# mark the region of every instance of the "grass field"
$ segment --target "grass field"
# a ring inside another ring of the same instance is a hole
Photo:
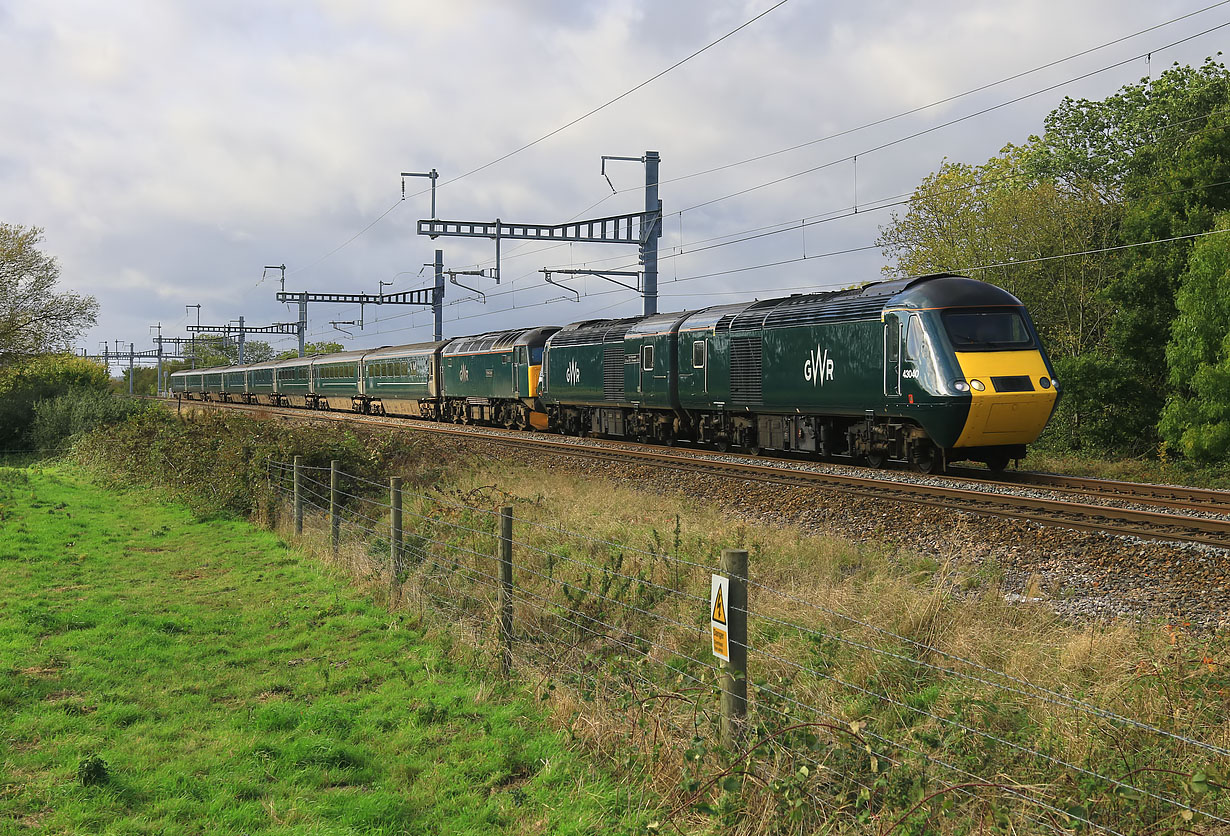
[[[569,751],[530,697],[496,688],[446,635],[426,630],[405,613],[391,615],[292,552],[274,535],[230,519],[198,520],[184,508],[159,502],[149,492],[101,490],[71,468],[0,469],[0,833],[301,833],[324,834],[608,833],[644,831],[643,816],[628,809],[627,791]]]

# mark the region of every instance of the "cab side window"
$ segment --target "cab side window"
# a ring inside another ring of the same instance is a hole
[[[653,364],[653,345],[647,345],[642,347],[642,370],[647,371],[652,371],[654,367]]]
[[[907,327],[906,346],[906,359],[916,362],[921,362],[926,360],[929,354],[929,348],[920,318],[916,314],[910,316]]]
[[[706,349],[706,341],[702,340],[692,342],[692,362],[695,369],[700,369],[705,367]]]
[[[930,337],[925,328],[922,319],[916,314],[912,314],[907,325],[904,358],[915,366],[913,375],[923,389],[930,392],[940,391],[940,373]],[[904,370],[903,377],[910,371]]]

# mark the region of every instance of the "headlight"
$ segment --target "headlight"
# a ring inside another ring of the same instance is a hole
[[[968,392],[970,388],[969,384],[964,380],[957,380],[952,383],[953,390],[961,393]]]
[[[970,381],[970,386],[973,390],[982,392],[985,388],[985,384],[979,380],[975,379]]]
[[[1051,388],[1052,382],[1048,377],[1044,376],[1039,379],[1039,383],[1042,389],[1047,389]]]

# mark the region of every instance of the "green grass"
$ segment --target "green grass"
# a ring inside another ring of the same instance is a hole
[[[643,815],[627,811],[627,792],[567,749],[531,697],[493,685],[486,663],[453,648],[447,634],[426,631],[405,613],[391,615],[287,548],[276,536],[231,519],[197,520],[187,509],[157,501],[149,492],[98,489],[72,468],[0,469],[0,833],[198,834],[231,833],[394,834],[605,833],[643,830]]]
[[[1137,482],[1183,485],[1213,489],[1230,490],[1230,469],[1224,465],[1210,464],[1204,465],[1181,459],[1161,459],[1150,457],[1112,457],[1060,452],[1034,447],[1022,462],[1022,469],[1072,476],[1078,476]]]

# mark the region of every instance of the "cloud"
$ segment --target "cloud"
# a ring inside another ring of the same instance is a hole
[[[490,240],[420,239],[413,222],[429,213],[424,180],[409,180],[402,204],[400,171],[439,170],[442,217],[558,223],[588,209],[603,215],[640,211],[643,170],[633,162],[610,165],[616,197],[599,172],[599,156],[661,151],[664,203],[663,306],[727,302],[801,284],[876,278],[881,258],[876,251],[690,281],[669,281],[866,245],[887,215],[872,213],[716,249],[702,249],[706,240],[847,209],[859,202],[907,192],[945,157],[980,163],[1007,142],[1024,140],[1064,92],[1101,97],[1145,72],[1133,65],[881,151],[868,149],[1197,31],[1209,22],[1196,18],[1112,50],[903,119],[700,177],[676,178],[844,131],[1032,67],[1194,9],[1195,5],[1044,0],[1009,7],[950,2],[911,7],[879,0],[852,6],[795,0],[629,97],[542,143],[456,183],[447,182],[544,135],[657,73],[768,7],[769,1],[737,3],[466,0],[445,4],[342,0],[201,3],[124,0],[109,4],[12,0],[0,7],[0,110],[11,129],[0,133],[0,186],[5,221],[46,227],[46,247],[61,260],[65,285],[100,297],[100,324],[86,344],[112,336],[144,340],[149,323],[183,324],[185,304],[203,303],[205,319],[272,321],[288,316],[260,276],[263,265],[286,262],[290,289],[372,291],[395,275],[400,289],[429,283],[418,271],[441,248],[450,267],[490,266],[495,250]],[[449,304],[450,333],[636,311],[640,301],[597,278],[575,282],[590,295],[579,303],[540,304],[561,292],[542,283],[540,268],[572,264],[627,267],[637,254],[629,247],[503,242],[505,280],[489,301]],[[421,339],[430,327],[426,312],[391,320],[383,311],[381,328],[361,332],[355,344]],[[1198,40],[1155,61],[1199,61],[1213,46]],[[313,332],[323,337],[329,318],[353,318],[354,310],[311,310]],[[784,182],[682,214],[673,212],[776,179]],[[466,295],[450,285],[447,298],[456,303]]]

